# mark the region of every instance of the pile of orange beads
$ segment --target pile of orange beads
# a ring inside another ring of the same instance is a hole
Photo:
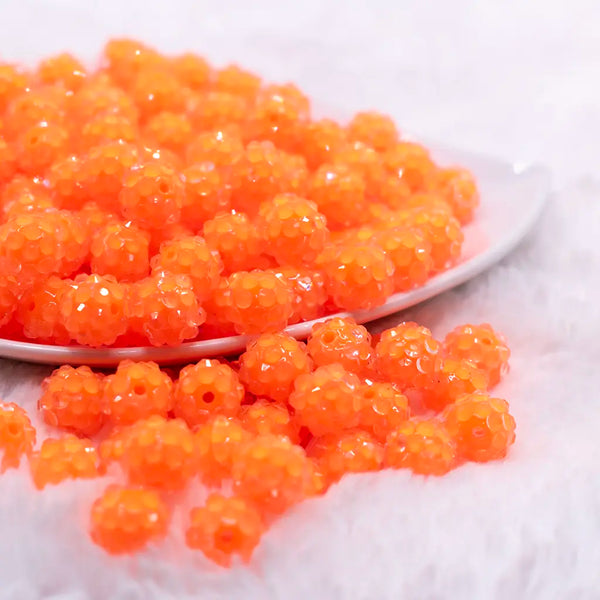
[[[390,117],[374,112],[359,113],[347,124],[311,117],[309,98],[293,84],[273,85],[234,65],[217,70],[194,53],[168,57],[143,43],[119,38],[107,44],[96,69],[89,69],[68,53],[47,58],[33,70],[0,63],[0,336],[49,344],[100,346],[178,345],[184,341],[281,330],[290,324],[345,310],[369,309],[382,304],[391,294],[419,286],[459,260],[463,238],[461,227],[472,219],[480,198],[473,176],[463,168],[440,168],[422,145],[402,139]]]
[[[323,494],[346,474],[404,468],[420,475],[443,475],[466,461],[485,462],[503,458],[515,438],[515,423],[506,401],[489,395],[508,368],[509,348],[489,325],[457,327],[441,343],[423,326],[407,321],[373,339],[366,327],[331,313],[378,307],[392,294],[419,286],[460,259],[463,225],[471,220],[480,198],[472,175],[462,168],[440,168],[423,146],[401,139],[392,119],[377,113],[358,113],[348,124],[311,119],[309,99],[293,84],[273,85],[236,66],[215,69],[197,55],[165,56],[139,42],[115,39],[106,45],[98,68],[90,71],[68,53],[43,60],[34,71],[0,63],[0,336],[46,343],[103,346],[167,345],[240,333],[253,336],[245,351],[237,360],[205,359],[177,370],[164,370],[152,362],[123,361],[112,374],[63,365],[44,380],[38,406],[41,419],[57,433],[36,446],[36,431],[23,408],[0,402],[0,473],[26,460],[37,489],[72,479],[105,477],[109,485],[90,508],[89,533],[95,543],[113,555],[140,551],[167,536],[173,512],[195,504],[185,517],[185,543],[219,565],[229,566],[235,556],[247,562],[271,523],[296,503]],[[286,325],[319,318],[306,344],[285,334]],[[194,480],[210,490],[205,501],[194,498]]]
[[[439,343],[427,328],[408,321],[383,332],[375,344],[366,328],[351,319],[334,317],[315,325],[307,344],[282,333],[265,333],[252,340],[238,360],[206,359],[170,373],[149,362],[123,361],[114,373],[103,375],[85,367],[61,366],[44,381],[38,406],[42,420],[62,433],[35,448],[35,431],[25,411],[12,404],[0,404],[0,448],[4,453],[2,469],[18,466],[22,457],[27,457],[33,481],[39,489],[68,479],[106,477],[110,485],[92,505],[89,527],[92,540],[112,554],[134,553],[166,537],[172,512],[195,500],[189,484],[196,479],[210,490],[208,498],[185,515],[185,543],[220,565],[229,566],[235,555],[248,562],[263,533],[276,518],[298,502],[323,494],[346,474],[404,468],[420,475],[442,476],[466,461],[485,462],[503,458],[515,438],[515,423],[506,401],[489,395],[508,367],[509,350],[502,338],[488,325],[458,327]]]

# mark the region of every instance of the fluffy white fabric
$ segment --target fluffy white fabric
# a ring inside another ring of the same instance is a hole
[[[409,127],[438,138],[514,158],[533,157],[552,166],[561,191],[553,196],[537,229],[517,251],[485,275],[404,315],[429,325],[440,336],[458,323],[488,321],[506,334],[513,352],[511,373],[496,391],[509,399],[518,424],[518,439],[506,462],[465,466],[443,478],[425,480],[401,471],[349,477],[322,498],[302,504],[279,521],[263,539],[252,566],[221,570],[183,548],[180,515],[166,544],[133,558],[113,559],[92,545],[85,534],[90,503],[106,482],[73,482],[35,493],[25,471],[9,472],[0,478],[0,599],[274,598],[439,599],[594,599],[600,596],[600,468],[597,363],[600,346],[600,252],[596,241],[600,230],[599,182],[588,176],[598,157],[591,150],[600,133],[594,72],[600,45],[596,32],[599,13],[595,0],[540,2],[436,2],[441,18],[431,17],[432,3],[328,2],[179,3],[42,1],[1,4],[0,19],[4,24],[2,54],[12,59],[30,59],[67,47],[91,57],[106,36],[123,31],[155,40],[165,48],[191,47],[219,61],[240,59],[274,79],[289,78],[304,84],[308,91],[348,110],[374,106],[390,112]],[[4,362],[0,363],[0,395],[34,412],[39,382],[49,369]]]

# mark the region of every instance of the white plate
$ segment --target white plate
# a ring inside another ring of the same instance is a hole
[[[464,228],[465,238],[462,259],[457,266],[431,279],[423,287],[391,296],[385,304],[372,310],[338,314],[346,316],[350,314],[360,323],[366,323],[392,314],[421,302],[469,280],[494,264],[515,248],[536,222],[547,197],[550,185],[548,173],[540,167],[510,164],[484,156],[448,149],[436,144],[429,144],[435,159],[442,165],[460,164],[471,169],[477,177],[481,192],[482,204],[473,223]],[[24,361],[47,364],[85,364],[93,366],[113,366],[123,359],[152,360],[162,364],[185,363],[205,357],[236,354],[243,351],[249,338],[245,335],[185,343],[175,347],[139,347],[110,349],[98,348],[54,346],[0,339],[0,356]],[[285,331],[299,339],[307,338],[315,321],[294,324]]]

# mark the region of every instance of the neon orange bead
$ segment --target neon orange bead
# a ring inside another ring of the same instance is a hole
[[[476,392],[459,398],[445,409],[441,417],[447,429],[456,442],[459,455],[468,460],[483,462],[500,459],[506,456],[509,446],[515,442],[515,421],[509,410],[509,405],[505,400],[491,397],[487,394]]]
[[[211,251],[202,237],[195,236],[193,237],[184,237],[171,241],[165,242],[161,247],[159,252],[152,260],[152,268],[154,273],[164,271],[176,274],[182,274],[189,277],[195,294],[200,302],[211,296],[218,284],[221,272],[223,268],[219,255]]]
[[[53,84],[58,83],[62,84],[69,90],[77,90],[84,82],[86,78],[86,71],[82,63],[69,53],[62,53],[50,57],[40,62],[37,71],[37,76],[42,83],[47,84]]]
[[[204,359],[196,364],[186,366],[181,372],[174,391],[174,411],[177,416],[185,420],[190,427],[205,423],[212,414],[222,414],[226,416],[234,416],[237,412],[244,397],[244,391],[237,374],[230,366],[217,360]]]
[[[93,272],[102,275],[111,275],[120,281],[136,281],[148,275],[149,267],[148,249],[150,240],[148,234],[131,223],[120,223],[114,220],[96,231],[91,240],[90,253],[90,266]]]
[[[405,322],[395,327],[382,332],[380,339],[375,348],[375,365],[377,372],[388,380],[397,383],[402,389],[427,387],[431,382],[435,369],[436,359],[440,349],[440,344],[433,337],[430,330],[413,322]]]
[[[104,424],[104,420],[102,396],[102,378],[86,366],[76,368],[66,365],[54,371],[51,376],[47,377],[42,384],[42,395],[38,401],[38,408],[45,422],[50,425],[80,435],[89,436],[98,432]]]
[[[208,497],[204,506],[192,509],[190,516],[190,523],[186,531],[186,543],[191,548],[201,550],[210,560],[224,567],[230,567],[233,554],[239,555],[243,561],[249,562],[254,549],[258,545],[261,536],[265,529],[260,514],[252,504],[242,498],[234,497],[226,497],[220,494],[214,493]]]
[[[206,317],[205,311],[200,307],[194,294],[191,279],[185,275],[162,272],[157,272],[152,276],[132,284],[129,295],[128,308],[131,331],[145,336],[152,345],[177,345],[188,339],[194,338],[198,333],[198,326],[203,323]]]
[[[224,272],[228,274],[251,269],[255,267],[262,251],[259,233],[255,225],[246,214],[238,212],[221,213],[204,223],[203,234],[209,247],[219,253],[224,266]]]
[[[148,418],[138,421],[126,430],[124,449],[120,461],[130,483],[165,490],[181,490],[198,470],[198,457],[194,436],[182,419],[167,420],[157,414]]]
[[[135,142],[139,135],[137,124],[124,115],[117,113],[102,113],[94,117],[83,125],[80,133],[77,137],[76,146],[82,151],[86,151],[95,146],[111,142],[121,141],[128,143]]]
[[[152,415],[158,415],[166,417],[172,408],[173,400],[173,384],[169,376],[161,370],[155,362],[135,362],[128,360],[123,360],[119,365],[115,374],[107,376],[104,383],[103,398],[104,410],[112,422],[121,425],[129,425]]]
[[[18,283],[15,277],[6,275],[0,274],[0,326],[3,326],[10,322],[16,310],[20,308]]]
[[[88,275],[83,274],[76,277],[69,289],[64,292],[59,303],[60,314],[65,327],[71,338],[79,344],[94,346],[110,345],[127,330],[126,307],[126,288],[110,276]]]
[[[29,456],[33,450],[36,439],[36,433],[25,410],[16,404],[0,402],[0,451],[4,454],[0,466],[0,474],[11,468],[17,468],[23,455]]]
[[[326,485],[336,482],[345,474],[375,471],[380,470],[383,462],[384,450],[377,440],[365,431],[357,430],[337,432],[318,437],[312,439],[307,448],[307,456],[314,461],[319,472],[325,480]]]
[[[10,101],[20,94],[25,91],[29,83],[30,76],[19,67],[15,65],[4,63],[0,63],[0,112],[3,113]]]
[[[409,416],[409,410],[408,399],[397,388],[394,384],[378,382],[369,382],[362,385],[360,390],[361,396],[361,407],[359,419],[359,426],[368,431],[377,439],[383,442],[388,434],[393,431],[407,420]]]
[[[409,468],[415,473],[425,475],[444,475],[456,465],[456,445],[442,423],[432,419],[423,419],[413,418],[397,428],[389,434],[386,441],[384,465],[393,468]]]
[[[359,141],[354,141],[340,148],[334,155],[332,160],[333,164],[344,165],[362,176],[366,185],[366,194],[370,197],[377,197],[382,184],[386,177],[386,172],[381,154],[370,146]]]
[[[75,210],[82,208],[85,198],[85,191],[83,185],[83,160],[79,157],[75,155],[68,155],[53,162],[47,171],[46,178],[49,184],[48,194],[51,190],[53,203],[60,208]]]
[[[163,65],[166,61],[155,49],[137,40],[126,38],[115,38],[108,41],[104,48],[102,62],[110,76],[118,83],[122,85],[130,84],[132,77],[142,69]]]
[[[241,423],[244,429],[254,435],[263,435],[270,434],[287,436],[293,443],[298,444],[300,441],[299,426],[292,417],[286,405],[280,403],[276,403],[266,399],[258,399],[253,404],[241,406],[239,417]]]
[[[28,338],[36,339],[41,342],[51,342],[62,345],[68,345],[70,337],[65,328],[60,313],[60,305],[63,295],[72,285],[72,280],[64,280],[56,276],[51,276],[46,280],[26,290],[20,300],[16,314],[16,320],[22,325],[24,335]]]
[[[301,447],[293,444],[286,436],[264,435],[255,438],[242,445],[233,464],[232,478],[235,492],[244,498],[255,503],[266,513],[282,513],[289,507],[315,494],[314,479],[314,467]]]
[[[325,279],[321,272],[312,269],[301,267],[282,266],[271,269],[279,278],[290,286],[294,295],[292,315],[289,320],[289,324],[316,319],[323,316],[326,312],[326,304],[328,297],[325,287]]]
[[[350,140],[364,143],[379,151],[384,151],[394,146],[398,140],[398,132],[394,122],[389,116],[374,112],[358,112],[350,122],[347,127],[348,136]]]
[[[361,383],[357,375],[348,372],[339,364],[330,364],[318,368],[312,373],[301,375],[297,378],[294,384],[294,390],[290,396],[289,403],[295,410],[295,415],[301,425],[306,426],[314,436],[318,436],[357,426],[361,405],[359,391]]]
[[[371,345],[371,336],[365,327],[356,323],[353,318],[341,318],[335,317],[323,322],[313,325],[311,334],[307,342],[307,348],[317,367],[335,363],[339,363],[348,371],[359,374],[365,374],[369,372],[372,366],[373,358],[373,349]]]
[[[187,147],[193,136],[192,125],[188,117],[184,114],[165,111],[155,115],[148,120],[143,131],[145,137],[151,145],[155,145],[162,148],[166,148],[176,153],[181,153]]]
[[[0,136],[0,184],[10,180],[17,170],[17,158],[15,148]]]
[[[444,353],[454,358],[468,360],[486,373],[489,379],[490,387],[495,386],[508,371],[508,361],[511,353],[504,338],[488,324],[474,325],[467,324],[457,327],[446,336],[443,345]]]
[[[131,123],[137,122],[139,112],[132,99],[126,92],[108,82],[100,80],[91,80],[83,85],[74,95],[71,106],[74,122],[82,124],[90,121],[95,117],[106,113],[122,115]]]
[[[30,469],[33,481],[38,489],[42,489],[49,484],[55,485],[67,479],[88,479],[100,476],[98,455],[94,446],[90,440],[68,434],[58,439],[49,438],[44,441],[39,451],[34,453],[30,458]]]
[[[111,554],[120,554],[131,553],[142,550],[150,543],[164,537],[167,532],[169,517],[169,510],[156,492],[139,488],[131,488],[112,485],[94,503],[91,510],[90,527],[91,539],[98,545]]]
[[[326,280],[326,288],[333,301],[339,308],[347,310],[369,309],[383,304],[393,291],[395,270],[393,262],[377,244],[341,244],[328,246],[319,257],[316,264],[324,273]]]
[[[383,156],[383,162],[387,170],[405,182],[411,191],[414,192],[426,189],[428,181],[435,176],[436,167],[431,158],[428,151],[421,145],[410,142],[401,142],[388,149]]]
[[[292,194],[281,194],[274,197],[272,201],[263,203],[259,209],[258,225],[266,245],[267,252],[274,256],[280,264],[300,265],[313,263],[329,241],[329,233],[324,215],[319,212],[316,203]]]
[[[40,175],[58,158],[66,154],[69,141],[68,131],[63,126],[43,121],[24,130],[16,141],[17,157],[17,164],[22,172],[34,175]]]
[[[65,97],[59,97],[55,88],[46,87],[39,89],[28,89],[13,99],[6,109],[5,120],[5,135],[12,139],[23,136],[24,132],[42,122],[58,126],[63,125],[65,118],[63,105]]]
[[[191,53],[186,53],[170,59],[169,64],[170,69],[175,75],[182,85],[196,91],[205,89],[209,85],[211,77],[211,68],[207,61],[201,57]]]
[[[268,271],[255,270],[250,272],[240,271],[233,274],[227,279],[224,285],[219,287],[214,298],[216,308],[225,319],[232,323],[238,332],[244,334],[254,334],[275,331],[285,328],[292,314],[294,296],[291,288],[286,282],[282,281],[273,273]]]
[[[187,106],[189,116],[195,128],[199,131],[217,130],[225,128],[233,132],[238,130],[236,126],[240,125],[246,120],[248,107],[246,100],[239,96],[222,92],[211,91],[197,96]]]
[[[175,75],[162,68],[151,67],[141,69],[133,80],[130,90],[131,96],[140,111],[140,120],[145,121],[164,111],[178,112],[184,109],[184,99],[180,91],[179,83]]]
[[[218,414],[212,416],[196,431],[195,435],[199,456],[199,470],[202,481],[209,486],[219,486],[226,480],[231,478],[232,470],[241,446],[252,438],[251,433],[245,429],[237,418]]]
[[[245,70],[236,65],[230,65],[218,70],[215,77],[214,86],[217,91],[231,94],[251,100],[255,98],[259,90],[261,83],[260,77],[255,74]]]
[[[199,165],[205,163],[211,163],[218,169],[225,181],[229,181],[233,169],[237,168],[240,162],[244,158],[245,150],[243,144],[240,138],[228,130],[223,130],[217,129],[198,133],[190,143],[186,151],[186,160],[188,165]]]
[[[308,355],[306,345],[283,333],[268,333],[262,335],[248,345],[246,352],[241,355],[239,376],[246,389],[257,396],[264,396],[283,403],[287,402],[297,377],[311,371],[312,361]]]
[[[346,133],[342,127],[335,121],[328,119],[322,119],[322,120],[311,122],[304,126],[301,132],[297,150],[304,156],[310,168],[315,169],[321,165],[331,161],[332,157],[344,146],[347,141]]]

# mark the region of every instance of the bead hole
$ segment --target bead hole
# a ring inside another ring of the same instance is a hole
[[[204,403],[209,404],[213,402],[215,398],[215,397],[213,392],[207,392],[203,395],[203,399],[202,397]]]

